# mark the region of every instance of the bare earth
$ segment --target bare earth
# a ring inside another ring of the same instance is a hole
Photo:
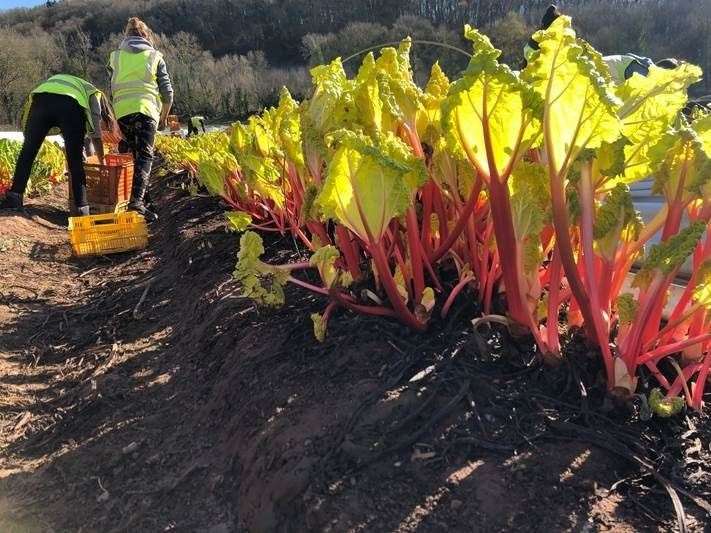
[[[602,410],[595,366],[581,348],[574,365],[588,385],[590,406],[583,401],[570,368],[544,369],[520,345],[498,332],[482,340],[466,326],[472,311],[464,301],[449,324],[433,324],[430,334],[418,336],[392,323],[342,313],[333,319],[324,345],[313,340],[309,315],[323,305],[300,290],[288,290],[288,305],[279,311],[262,312],[240,298],[231,277],[238,239],[226,231],[221,208],[215,199],[186,196],[175,177],[161,182],[155,191],[161,217],[146,251],[85,260],[71,258],[66,231],[65,186],[34,202],[27,215],[0,214],[0,532],[151,532],[166,531],[224,533],[236,531],[669,531],[679,523],[664,485],[667,480],[680,498],[689,531],[702,531],[709,518],[703,508],[711,498],[710,425],[708,416],[690,415],[670,421],[639,422],[633,409]],[[285,262],[299,254],[289,238],[269,243],[270,260]],[[635,457],[663,475],[655,479]]]

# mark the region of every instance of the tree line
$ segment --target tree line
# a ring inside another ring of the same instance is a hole
[[[17,124],[25,97],[34,85],[52,72],[66,72],[89,78],[103,88],[108,83],[105,66],[109,52],[119,44],[121,29],[130,16],[142,17],[154,30],[175,85],[177,112],[181,114],[201,113],[213,119],[239,119],[275,102],[281,85],[287,85],[298,98],[304,96],[309,86],[308,67],[340,56],[344,58],[380,43],[397,41],[408,35],[417,40],[443,43],[466,50],[470,46],[460,37],[463,24],[468,23],[485,30],[513,69],[521,66],[523,45],[535,29],[550,0],[265,0],[66,0],[31,9],[14,9],[0,14],[0,123]],[[572,15],[580,34],[605,54],[631,52],[657,59],[675,56],[698,64],[706,71],[711,71],[711,0],[570,0],[557,3],[563,11]],[[434,60],[439,60],[445,70],[453,75],[466,66],[466,56],[430,45],[414,45],[413,66],[419,81],[425,78]],[[711,82],[705,81],[692,89],[697,94],[711,92]],[[362,56],[358,55],[346,63],[353,70]]]

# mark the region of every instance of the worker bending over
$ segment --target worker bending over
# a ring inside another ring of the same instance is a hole
[[[22,119],[24,141],[14,171],[12,185],[1,204],[0,208],[22,208],[24,195],[34,161],[46,136],[58,129],[63,137],[76,214],[89,215],[86,187],[86,178],[83,161],[85,137],[89,153],[94,148],[102,162],[104,155],[102,135],[111,142],[119,142],[121,135],[109,101],[97,87],[82,79],[68,74],[59,74],[51,77],[33,90],[26,103]]]
[[[608,67],[611,77],[615,84],[620,85],[636,73],[646,77],[649,73],[649,67],[654,66],[669,69],[674,69],[680,64],[674,59],[664,59],[655,63],[651,59],[630,53],[623,54],[603,56],[603,60]],[[545,30],[561,15],[555,5],[550,5],[542,17],[540,29]],[[529,61],[534,52],[539,49],[538,43],[531,37],[524,48],[524,56],[527,62]]]
[[[125,139],[125,144],[120,147],[121,151],[133,153],[135,163],[133,183],[128,209],[141,213],[149,222],[157,220],[157,215],[146,207],[145,201],[153,161],[155,137],[158,129],[163,129],[173,101],[173,89],[162,54],[153,47],[153,34],[146,24],[136,17],[129,19],[125,32],[125,36],[118,50],[111,53],[108,68],[111,78],[111,95],[118,122]]]
[[[188,125],[188,129],[187,136],[195,135],[199,134],[199,128],[201,128],[204,134],[206,133],[205,122],[205,118],[201,116],[194,116],[189,119]]]

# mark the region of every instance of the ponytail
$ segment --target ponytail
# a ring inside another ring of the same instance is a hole
[[[154,42],[153,33],[146,23],[140,19],[136,17],[131,17],[128,21],[125,30],[125,37],[134,36],[141,37],[149,41],[153,45]]]

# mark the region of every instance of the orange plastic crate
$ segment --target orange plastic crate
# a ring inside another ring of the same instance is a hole
[[[104,148],[104,152],[110,154],[114,154],[118,153],[118,142],[114,142],[114,139],[107,136],[102,136],[102,143]]]
[[[100,164],[95,158],[91,158],[84,165],[87,183],[87,196],[90,204],[113,205],[128,201],[130,198],[134,172],[134,163],[132,154],[111,154],[105,156],[105,164]]]
[[[133,211],[124,213],[115,213],[69,218],[69,236],[73,254],[80,257],[110,254],[142,249],[148,245],[148,232],[144,217]]]
[[[181,126],[177,115],[168,115],[167,119],[167,123],[171,132],[176,132],[180,131]]]

